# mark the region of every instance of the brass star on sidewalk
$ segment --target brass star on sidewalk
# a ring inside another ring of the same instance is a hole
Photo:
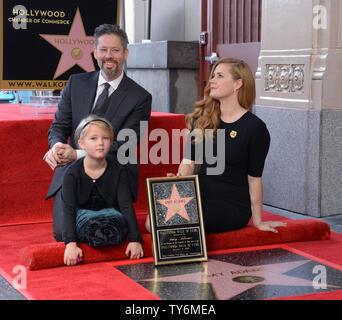
[[[180,197],[179,193],[177,189],[176,184],[173,184],[172,191],[170,198],[161,200],[157,200],[158,202],[167,207],[167,213],[165,219],[165,223],[175,215],[177,214],[190,222],[190,218],[185,208],[185,205],[193,199],[193,197]]]
[[[94,48],[94,37],[86,35],[83,24],[79,9],[77,9],[69,34],[70,35],[51,35],[41,34],[39,35],[47,41],[57,49],[63,53],[58,64],[54,77],[54,79],[58,77],[66,71],[73,67],[74,65],[78,65],[87,72],[96,70],[92,58],[91,54]]]

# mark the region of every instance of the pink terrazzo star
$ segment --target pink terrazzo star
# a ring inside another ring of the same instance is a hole
[[[260,284],[265,285],[296,286],[312,286],[313,282],[309,280],[303,279],[297,277],[285,275],[285,273],[309,262],[311,260],[305,260],[290,262],[286,262],[248,267],[212,259],[209,259],[208,262],[203,263],[204,270],[200,272],[186,274],[173,276],[159,277],[152,279],[146,279],[142,281],[186,282],[201,283],[211,283],[212,287],[217,299],[222,300],[230,299],[239,294]],[[338,288],[338,286],[327,285],[333,287]]]

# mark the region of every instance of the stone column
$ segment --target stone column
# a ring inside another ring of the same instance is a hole
[[[152,109],[157,111],[187,114],[194,111],[194,102],[198,100],[198,42],[169,41],[153,41],[151,42],[130,44],[128,47],[130,53],[127,60],[127,74],[152,94]]]
[[[264,204],[316,217],[330,216],[342,213],[342,57],[342,1],[338,0],[263,0],[262,36],[258,70],[256,74],[257,96],[254,112],[267,123],[271,136],[271,145],[264,172]]]

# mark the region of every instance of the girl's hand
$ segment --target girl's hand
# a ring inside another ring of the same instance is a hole
[[[125,252],[126,256],[129,256],[130,254],[130,259],[137,259],[142,258],[144,254],[143,251],[142,246],[140,242],[130,242],[127,247]]]
[[[261,222],[257,225],[255,225],[258,229],[264,231],[268,231],[276,233],[278,233],[278,230],[274,228],[279,227],[286,227],[287,225],[287,224],[283,222],[273,221],[267,221],[265,222]]]
[[[64,264],[68,265],[69,266],[76,265],[78,257],[82,258],[83,257],[83,253],[81,249],[79,248],[75,242],[71,242],[67,244],[66,247],[64,255]]]

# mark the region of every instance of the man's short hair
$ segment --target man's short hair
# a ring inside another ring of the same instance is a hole
[[[96,28],[94,32],[95,42],[95,47],[97,47],[99,37],[105,34],[114,34],[120,37],[123,48],[126,49],[129,42],[128,43],[128,38],[126,32],[119,27],[118,25],[108,24],[102,24]]]

